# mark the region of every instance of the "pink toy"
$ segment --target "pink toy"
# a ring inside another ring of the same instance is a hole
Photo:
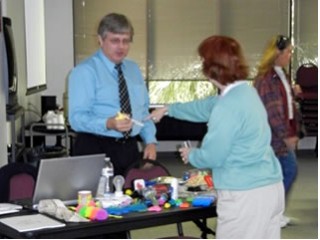
[[[148,208],[148,211],[154,212],[158,212],[162,210],[163,209],[159,206],[155,205],[156,206],[152,206]]]

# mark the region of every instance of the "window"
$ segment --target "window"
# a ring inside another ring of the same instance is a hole
[[[277,0],[239,0],[140,0],[74,0],[75,56],[75,62],[78,63],[83,59],[90,55],[98,48],[96,30],[100,20],[106,13],[117,12],[125,14],[131,20],[135,30],[134,40],[128,57],[136,61],[139,65],[145,78],[149,91],[151,104],[164,104],[178,101],[182,102],[202,98],[209,95],[216,94],[216,89],[206,80],[201,71],[201,62],[197,55],[197,47],[204,38],[214,34],[227,35],[235,38],[242,44],[250,69],[250,78],[255,75],[255,67],[261,55],[266,42],[275,34],[289,34],[289,1]]]

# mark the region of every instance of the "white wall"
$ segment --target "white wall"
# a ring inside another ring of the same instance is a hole
[[[24,0],[0,0],[2,3],[2,9],[3,15],[12,18],[13,32],[15,42],[18,74],[18,101],[26,110],[26,123],[39,120],[39,116],[33,112],[41,113],[40,95],[57,95],[57,101],[62,106],[62,95],[65,89],[65,80],[69,71],[73,66],[73,27],[72,0],[45,0],[45,5],[46,41],[46,56],[47,68],[46,73],[48,89],[44,92],[26,96],[26,53],[24,15]],[[10,136],[6,134],[10,128],[10,124],[6,123],[5,104],[4,97],[4,93],[0,91],[0,150],[0,166],[7,163],[7,144]],[[3,80],[0,73],[0,77],[1,85]],[[20,128],[19,123],[16,128]]]
[[[67,75],[74,65],[73,38],[73,15],[72,0],[45,0],[45,17],[46,39],[46,51],[47,73],[46,75],[47,79],[47,90],[41,93],[41,95],[53,95],[57,96],[57,103],[61,106],[63,106],[63,93],[65,92]]]
[[[7,16],[11,18],[12,22],[12,29],[14,37],[16,57],[17,61],[18,88],[19,104],[24,105],[25,98],[24,97],[25,93],[24,90],[26,85],[25,76],[25,47],[24,26],[22,23],[24,16],[23,12],[24,6],[23,1],[19,0],[2,0],[2,12],[3,16]],[[5,153],[1,152],[1,157],[0,164],[3,165],[7,163],[7,144],[10,138],[12,137],[7,134],[8,132],[9,134],[10,124],[6,122],[6,114],[3,115],[1,114],[0,123],[1,128],[3,128],[3,131],[1,131],[1,142],[4,142],[4,144],[0,150],[3,151],[4,146],[4,152]],[[2,105],[1,107],[5,108],[5,101],[1,101]],[[19,128],[19,125],[16,126]]]
[[[4,0],[7,4],[7,16],[12,17],[13,27],[13,32],[15,39],[16,51],[18,68],[19,86],[19,103],[27,109],[30,108],[30,104],[40,112],[41,107],[40,102],[40,95],[57,95],[57,100],[59,104],[62,104],[62,95],[65,90],[65,81],[69,71],[74,66],[73,61],[73,19],[72,0],[45,0],[45,24],[46,34],[45,38],[46,52],[46,74],[47,90],[43,92],[25,97],[26,89],[26,57],[24,18],[24,5],[22,0]],[[34,116],[27,116],[27,120],[32,121]],[[27,111],[27,115],[33,114]]]

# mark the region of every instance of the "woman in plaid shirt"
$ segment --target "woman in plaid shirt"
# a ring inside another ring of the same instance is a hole
[[[294,151],[298,142],[298,114],[294,100],[294,92],[290,83],[290,79],[286,73],[285,67],[289,65],[293,47],[289,38],[281,35],[273,37],[267,46],[258,67],[258,73],[255,79],[254,84],[267,110],[269,123],[272,131],[272,140],[271,144],[281,164],[284,178],[283,180],[286,194],[287,195],[297,175],[297,163],[296,156]],[[285,227],[291,220],[287,217],[283,216],[282,227]]]

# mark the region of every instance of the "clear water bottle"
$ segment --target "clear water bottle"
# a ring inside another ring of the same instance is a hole
[[[113,193],[113,180],[114,172],[113,165],[110,159],[106,157],[105,160],[105,166],[102,170],[101,172],[101,176],[99,182],[96,196],[99,198],[103,198]]]
[[[104,198],[104,190],[106,181],[105,177],[101,174],[98,185],[96,195],[97,198]],[[103,173],[103,168],[102,171]]]
[[[113,193],[113,184],[114,170],[113,165],[110,159],[111,158],[106,157],[105,160],[105,166],[102,170],[102,175],[105,179],[104,190],[104,194],[105,196],[110,194]]]

